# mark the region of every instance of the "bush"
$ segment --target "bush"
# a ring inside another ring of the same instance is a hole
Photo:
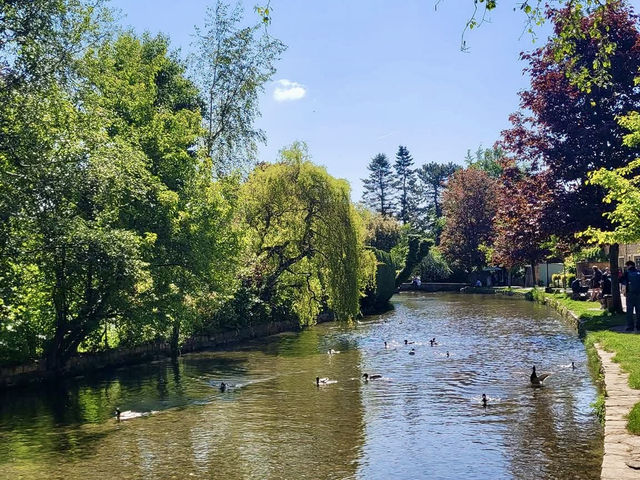
[[[575,280],[576,276],[576,274],[574,273],[568,273],[570,274],[563,275],[563,286],[566,288],[570,287],[571,283]]]
[[[438,250],[432,248],[427,255],[423,258],[418,267],[418,270],[422,281],[444,281],[449,279],[453,272],[444,258]]]

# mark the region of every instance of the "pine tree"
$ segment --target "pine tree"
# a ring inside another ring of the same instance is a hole
[[[392,212],[392,189],[394,181],[390,164],[385,154],[380,153],[374,156],[367,167],[370,173],[368,178],[362,179],[364,187],[363,200],[368,206],[383,215],[390,215]]]
[[[404,146],[399,146],[394,167],[396,174],[395,188],[397,192],[398,202],[398,218],[405,224],[409,222],[414,213],[415,207],[414,195],[415,183],[415,172],[411,167],[413,164],[413,159],[409,153],[408,149]]]
[[[435,162],[431,162],[421,166],[417,171],[417,175],[419,182],[419,189],[422,195],[422,200],[433,209],[435,219],[442,217],[441,196],[447,181],[453,174],[460,167],[453,163],[442,164]]]

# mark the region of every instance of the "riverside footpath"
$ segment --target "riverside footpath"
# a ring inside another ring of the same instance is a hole
[[[623,372],[618,363],[614,362],[615,353],[606,351],[598,344],[594,344],[601,361],[607,395],[605,401],[604,452],[601,474],[601,480],[617,480],[640,479],[640,436],[631,434],[627,430],[627,417],[634,405],[640,401],[640,391],[629,388],[629,374]]]

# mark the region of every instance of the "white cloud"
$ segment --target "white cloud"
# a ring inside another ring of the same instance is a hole
[[[293,82],[286,79],[281,79],[276,82],[276,87],[273,93],[273,99],[279,102],[301,100],[306,94],[306,90],[304,86],[296,82]]]

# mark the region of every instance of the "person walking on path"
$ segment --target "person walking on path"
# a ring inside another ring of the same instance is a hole
[[[640,331],[640,320],[638,317],[640,314],[640,271],[636,270],[635,262],[631,261],[627,261],[625,265],[627,268],[622,278],[622,282],[626,287],[626,321],[627,319],[626,331],[630,332],[634,330],[634,310],[635,308],[636,318],[635,327]]]

